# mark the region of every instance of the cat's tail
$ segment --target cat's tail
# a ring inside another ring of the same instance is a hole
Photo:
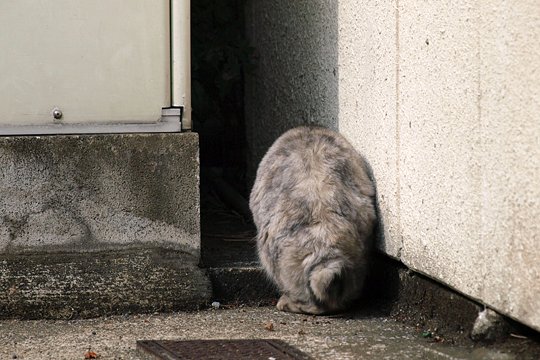
[[[346,284],[345,285],[347,271],[345,270],[343,262],[339,261],[333,261],[333,262],[322,264],[313,269],[309,277],[309,285],[312,293],[315,298],[316,302],[324,306],[328,311],[337,310],[343,305],[342,302]]]

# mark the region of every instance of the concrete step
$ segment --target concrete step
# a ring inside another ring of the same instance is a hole
[[[276,288],[267,278],[263,270],[259,266],[254,265],[250,266],[213,268],[207,269],[212,285],[212,300],[226,305],[237,304],[252,305],[275,304],[279,296]]]
[[[209,279],[188,254],[171,250],[155,249],[131,249],[131,250],[84,253],[31,254],[4,256],[0,258],[0,318],[47,319],[63,319],[95,317],[116,314],[163,312],[196,309],[207,305],[211,297],[211,287]]]

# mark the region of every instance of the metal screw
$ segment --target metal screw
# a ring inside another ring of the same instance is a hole
[[[53,110],[52,114],[54,118],[55,119],[61,119],[63,115],[61,110],[56,108],[54,109]]]

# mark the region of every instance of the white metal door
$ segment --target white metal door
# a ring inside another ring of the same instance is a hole
[[[180,122],[167,122],[168,117],[162,118],[162,108],[177,106],[171,98],[170,0],[1,0],[0,8],[0,134],[39,133],[127,132],[151,130],[160,131],[180,131]],[[184,76],[178,88],[187,89],[189,76]],[[188,43],[179,46],[189,55],[189,37],[185,37]],[[190,66],[184,59],[181,66]],[[189,21],[189,17],[180,20]]]

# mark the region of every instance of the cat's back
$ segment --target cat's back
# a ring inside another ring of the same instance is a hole
[[[273,211],[275,215],[282,214],[289,217],[296,217],[307,214],[313,219],[326,216],[325,212],[339,212],[343,214],[342,208],[351,207],[358,197],[371,197],[375,194],[372,183],[368,176],[367,167],[362,157],[342,135],[329,129],[317,127],[300,127],[288,131],[275,141],[261,162],[251,196],[251,205],[254,210]]]
[[[373,195],[373,188],[369,179],[366,165],[362,157],[342,135],[329,129],[318,127],[299,127],[288,131],[275,141],[262,160],[257,173],[257,181],[266,187],[271,187],[276,190],[304,190],[310,192],[314,190],[323,190],[321,186],[337,189],[344,186],[356,187],[359,192],[369,196]]]

